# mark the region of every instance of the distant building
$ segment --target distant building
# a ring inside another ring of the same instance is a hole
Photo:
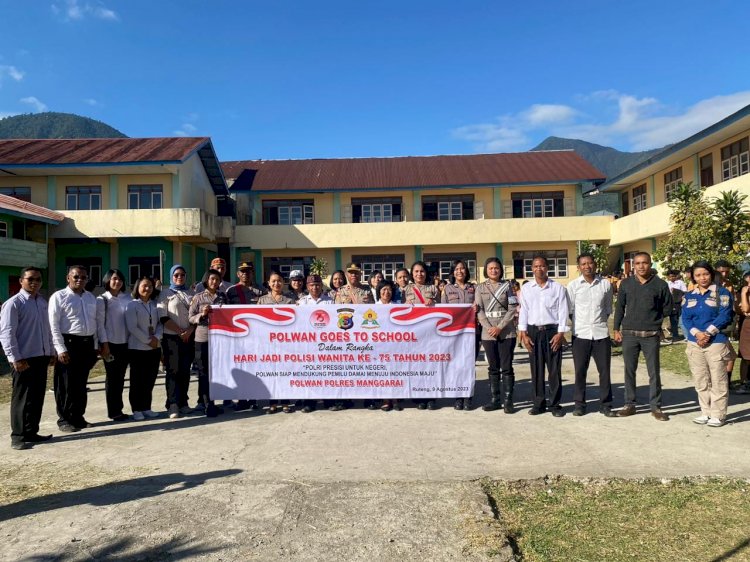
[[[456,259],[467,261],[473,278],[481,278],[481,267],[488,256],[501,257],[508,277],[531,278],[531,260],[538,252],[549,258],[551,276],[564,282],[578,275],[575,264],[578,240],[607,241],[613,216],[583,217],[583,193],[604,180],[603,174],[572,151],[541,151],[528,153],[382,158],[360,158],[223,162],[222,167],[237,203],[237,223],[232,243],[234,261],[254,261],[259,275],[276,270],[286,277],[294,268],[307,270],[313,257],[326,258],[332,271],[352,261],[362,263],[365,281],[371,272],[379,269],[390,279],[398,267],[409,266],[416,260],[425,260],[432,274],[447,278]]]
[[[179,138],[119,139],[0,140],[0,194],[54,210],[57,223],[49,228],[49,261],[54,273],[47,286],[48,290],[64,286],[66,267],[75,264],[85,265],[96,284],[100,283],[103,272],[112,267],[122,269],[131,284],[143,274],[164,278],[159,256],[163,252],[165,268],[176,262],[184,264],[193,280],[200,277],[217,253],[228,255],[228,245],[231,237],[234,208],[210,139],[206,138]]]
[[[619,250],[620,260],[625,269],[629,271],[634,253],[638,251],[652,252],[656,247],[657,242],[668,234],[670,213],[667,203],[672,192],[680,182],[706,187],[706,197],[714,197],[725,191],[736,190],[750,196],[750,105],[664,150],[642,163],[609,180],[599,188],[601,192],[618,194],[620,201],[620,216],[611,226],[610,245]]]

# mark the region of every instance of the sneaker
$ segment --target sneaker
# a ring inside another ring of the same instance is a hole
[[[58,422],[58,427],[61,432],[67,433],[71,433],[80,431],[81,430],[68,422],[60,422],[59,424]]]
[[[718,418],[714,418],[712,417],[707,421],[706,425],[710,427],[720,427],[724,425],[725,421]]]
[[[693,422],[700,425],[704,425],[708,423],[710,418],[709,417],[709,416],[702,415],[693,419]]]
[[[133,414],[133,419],[136,421],[141,421],[145,420],[145,417],[143,412],[139,411],[134,411]]]
[[[181,415],[186,415],[192,413],[193,409],[191,407],[187,406],[182,406],[178,410]]]
[[[171,404],[169,408],[169,418],[172,419],[176,419],[180,417],[179,407],[175,404]]]
[[[160,415],[152,410],[149,409],[142,412],[145,417],[151,418],[155,418],[159,416]]]

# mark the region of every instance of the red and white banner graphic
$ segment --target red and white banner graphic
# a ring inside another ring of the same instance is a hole
[[[290,399],[421,398],[466,397],[473,395],[475,375],[475,314],[471,305],[439,305],[431,307],[404,305],[382,305],[260,306],[227,305],[214,308],[209,319],[210,392],[212,399]]]

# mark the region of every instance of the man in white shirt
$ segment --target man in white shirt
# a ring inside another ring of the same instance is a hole
[[[564,334],[567,330],[567,324],[569,311],[567,294],[563,286],[548,278],[548,262],[544,256],[535,256],[532,262],[532,268],[534,279],[524,284],[521,290],[521,304],[519,318],[519,336],[524,346],[528,351],[530,360],[533,404],[529,411],[529,415],[537,415],[547,411],[547,403],[545,395],[545,366],[548,371],[548,380],[551,400],[548,408],[555,417],[563,417],[565,414],[560,404],[562,393],[561,367],[562,363],[562,347],[565,342]]]
[[[576,259],[581,276],[569,283],[567,289],[573,323],[572,334],[572,351],[575,371],[574,408],[573,416],[581,416],[586,414],[586,381],[589,364],[592,356],[599,374],[600,400],[600,412],[607,417],[617,417],[612,410],[612,392],[610,375],[611,357],[611,342],[607,321],[613,309],[613,290],[610,282],[596,273],[596,265],[592,254],[583,253]]]
[[[328,294],[324,294],[321,275],[309,275],[306,280],[306,284],[308,293],[299,298],[297,305],[305,306],[326,305],[333,304],[333,300]],[[303,404],[302,413],[309,413],[315,410],[316,400],[311,399],[309,400],[302,400]]]
[[[87,392],[86,387],[90,370],[96,362],[95,335],[97,331],[96,298],[84,288],[88,279],[87,269],[82,266],[71,266],[67,275],[68,287],[54,293],[50,299],[48,310],[53,343],[57,356],[54,374],[54,389],[57,408],[59,429],[64,432],[73,432],[91,426],[84,418],[87,403]]]
[[[673,269],[668,271],[667,277],[668,277],[667,283],[673,300],[673,307],[669,317],[670,321],[670,329],[671,341],[673,342],[679,339],[679,335],[678,328],[680,324],[681,309],[683,297],[688,290],[686,284],[680,277],[680,271]]]

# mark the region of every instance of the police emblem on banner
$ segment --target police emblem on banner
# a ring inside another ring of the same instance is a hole
[[[337,309],[338,316],[338,320],[337,324],[339,328],[344,330],[348,330],[354,327],[353,317],[354,313],[354,309],[346,308]]]

